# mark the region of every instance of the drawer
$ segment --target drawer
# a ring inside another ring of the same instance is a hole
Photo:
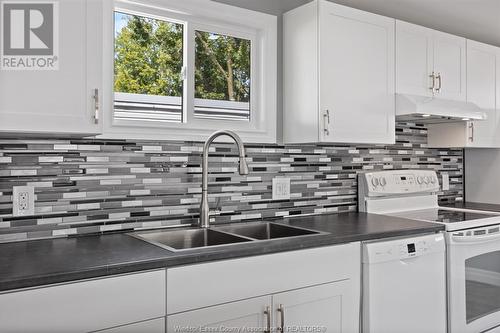
[[[85,281],[6,293],[0,294],[0,332],[18,333],[33,332],[49,332],[54,333],[87,332],[165,316],[165,270],[153,271]]]
[[[165,317],[162,318],[154,319],[122,326],[112,328],[98,331],[93,333],[165,333]]]
[[[340,245],[266,255],[227,260],[167,269],[167,314],[171,314],[223,303],[275,293],[320,284],[352,278],[353,274],[359,274],[360,260],[360,242]]]

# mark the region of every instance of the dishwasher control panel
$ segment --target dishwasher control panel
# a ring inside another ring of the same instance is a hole
[[[399,245],[399,253],[400,259],[404,259],[414,257],[427,253],[432,250],[432,243],[428,240],[423,239],[423,240],[414,241],[410,242],[406,242]]]
[[[404,260],[438,252],[444,252],[445,248],[445,243],[443,234],[437,234],[431,235],[410,238],[376,242],[363,244],[363,263],[372,263],[399,260]]]

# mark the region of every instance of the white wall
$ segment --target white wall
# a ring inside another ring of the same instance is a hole
[[[471,202],[478,202],[485,203],[500,204],[500,149],[466,149],[465,152],[464,178],[465,182],[465,200]]]

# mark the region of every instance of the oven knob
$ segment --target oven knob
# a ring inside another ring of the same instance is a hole
[[[423,183],[423,179],[422,176],[418,176],[417,179],[418,184],[422,184]]]
[[[381,186],[385,186],[387,183],[387,181],[385,177],[381,177],[379,181]]]
[[[425,184],[429,184],[430,180],[429,177],[425,176],[424,179]]]
[[[378,178],[372,178],[372,184],[375,188],[376,187],[379,185],[379,181]]]

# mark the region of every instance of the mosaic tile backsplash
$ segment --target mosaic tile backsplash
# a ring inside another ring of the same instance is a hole
[[[201,190],[201,158],[202,144],[198,142],[175,142],[125,141],[90,139],[5,139],[0,139],[0,242],[89,234],[197,223]],[[357,173],[365,170],[427,168],[450,174],[451,190],[440,193],[440,201],[462,200],[463,194],[463,149],[430,149],[426,147],[427,131],[423,124],[397,124],[397,144],[388,146],[306,145],[246,145],[250,172],[249,176],[240,176],[237,172],[237,149],[230,143],[215,144],[212,148],[209,161],[209,203],[212,208],[218,208],[213,223],[222,223],[266,219],[285,216],[353,211],[357,211]],[[35,186],[35,216],[12,217],[12,187],[24,185]],[[291,200],[272,201],[271,179],[277,176],[291,177]]]

